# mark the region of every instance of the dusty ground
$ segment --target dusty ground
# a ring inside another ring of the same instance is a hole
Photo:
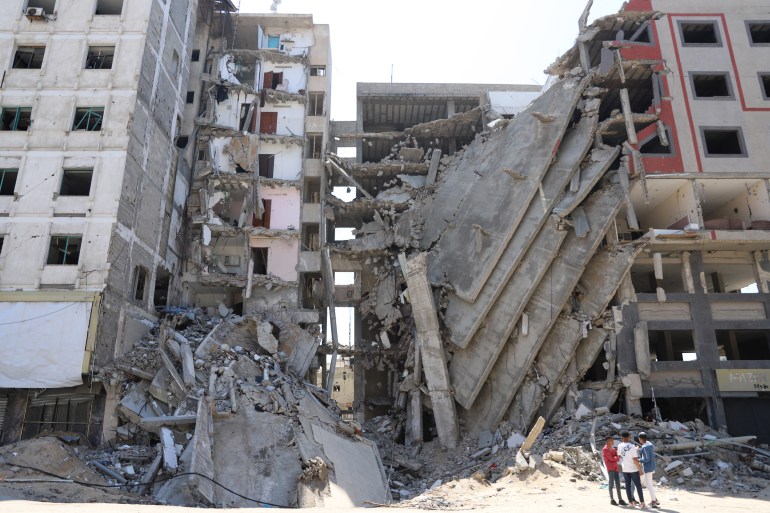
[[[470,479],[450,482],[398,506],[378,509],[390,512],[424,511],[429,510],[507,512],[518,510],[546,512],[595,513],[599,511],[618,511],[631,509],[611,506],[608,497],[608,491],[598,483],[578,480],[571,482],[572,471],[557,464],[541,467],[541,471],[505,477],[490,485]],[[760,494],[724,496],[713,492],[694,492],[671,488],[660,488],[658,495],[662,505],[660,511],[671,513],[699,513],[703,511],[727,512],[770,511],[770,487]],[[118,513],[173,513],[198,510],[147,505],[105,504],[100,502],[112,502],[116,497],[112,494],[102,497],[99,503],[67,504],[18,500],[18,488],[0,484],[0,510],[4,513],[54,512],[69,513],[100,513],[107,511]],[[50,487],[49,494],[40,496],[38,500],[54,501],[61,497],[70,500],[82,493],[84,502],[99,500],[99,491],[72,484],[60,483]]]

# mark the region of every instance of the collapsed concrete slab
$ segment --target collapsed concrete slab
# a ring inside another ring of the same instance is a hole
[[[431,281],[435,284],[450,282],[459,296],[469,301],[474,300],[512,236],[519,221],[524,215],[557,151],[587,80],[572,78],[557,83],[515,119],[496,137],[488,139],[478,161],[464,158],[454,175],[462,174],[464,183],[456,184],[454,180],[449,180],[440,185],[431,211],[427,217],[425,232],[426,241],[439,239],[430,266]],[[468,258],[468,248],[475,248],[472,258]]]
[[[504,418],[511,401],[549,332],[568,300],[586,266],[618,212],[623,198],[623,190],[617,183],[593,194],[584,206],[592,225],[588,237],[580,238],[572,231],[565,241],[559,256],[555,259],[546,275],[541,281],[526,308],[529,313],[529,328],[527,333],[519,333],[510,337],[490,373],[487,381],[472,407],[465,416],[468,428],[474,431],[493,428]]]

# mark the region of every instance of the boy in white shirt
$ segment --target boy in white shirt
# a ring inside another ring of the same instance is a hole
[[[624,478],[629,503],[633,507],[639,506],[646,509],[641,482],[641,476],[645,474],[642,465],[639,461],[639,455],[636,445],[630,439],[630,433],[626,431],[621,432],[622,441],[618,448],[618,453]],[[638,492],[641,504],[635,500],[633,488],[635,486]]]

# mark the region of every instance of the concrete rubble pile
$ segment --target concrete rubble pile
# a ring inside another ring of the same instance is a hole
[[[438,439],[408,448],[398,442],[398,436],[406,417],[378,416],[364,425],[365,436],[378,443],[384,459],[394,500],[420,500],[424,493],[447,483],[470,478],[489,485],[511,474],[521,474],[526,477],[535,472],[548,472],[548,467],[556,465],[565,470],[572,480],[606,483],[607,479],[600,452],[606,437],[611,435],[619,444],[621,431],[628,430],[635,436],[644,430],[656,448],[657,469],[654,479],[658,486],[730,493],[760,491],[766,488],[770,474],[770,453],[766,445],[757,445],[755,437],[730,438],[727,434],[710,429],[700,421],[682,423],[675,421],[649,422],[622,414],[612,414],[600,409],[580,419],[570,416],[562,409],[547,427],[542,417],[526,436],[503,422],[495,432],[483,431],[477,436],[465,434],[454,451],[444,451]]]
[[[362,505],[366,502],[388,503],[384,474],[377,447],[357,434],[361,427],[341,420],[337,406],[325,391],[298,377],[306,375],[318,347],[317,336],[293,324],[264,322],[259,317],[228,315],[218,319],[187,313],[165,321],[129,353],[101,372],[101,379],[123,388],[117,411],[121,422],[109,449],[92,452],[85,458],[111,482],[125,485],[128,490],[150,495],[157,501],[174,505],[242,507],[260,505],[295,507]]]
[[[462,428],[471,434],[494,430],[505,421],[519,431],[527,431],[540,415],[549,420],[566,400],[574,406],[579,382],[604,351],[604,368],[609,370],[606,382],[592,393],[596,402],[610,407],[633,379],[626,376],[630,371],[616,368],[616,334],[623,327],[619,309],[634,293],[625,285],[635,255],[645,247],[647,237],[631,240],[620,237],[619,225],[639,230],[630,197],[631,186],[646,179],[639,153],[628,141],[636,141],[636,130],[657,125],[652,81],[643,83],[650,95],[634,94],[635,103],[629,104],[626,77],[651,75],[651,62],[624,62],[612,52],[596,68],[582,63],[575,49],[548,70],[555,76],[549,88],[513,119],[478,127],[474,141],[447,158],[436,145],[456,124],[479,123],[480,115],[467,113],[407,129],[383,163],[353,165],[331,155],[327,161],[332,186],[347,182],[364,196],[347,203],[332,198],[326,204],[328,219],[363,219],[353,240],[332,244],[333,257],[355,263],[366,272],[367,290],[361,294],[361,316],[372,345],[383,349],[382,366],[392,369],[399,382],[388,383],[393,409],[405,412],[404,437],[406,444],[423,441],[423,409],[431,409],[438,437],[446,448],[457,447]],[[635,26],[648,23],[657,13],[622,13],[600,20],[590,29],[582,19],[581,45],[607,31],[604,25]],[[386,353],[395,343],[400,349],[394,357]]]

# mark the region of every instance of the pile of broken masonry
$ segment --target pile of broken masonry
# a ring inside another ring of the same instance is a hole
[[[484,431],[477,436],[465,435],[455,451],[444,450],[437,439],[407,447],[397,441],[403,434],[404,416],[383,416],[372,419],[364,425],[364,434],[378,444],[384,461],[394,499],[410,499],[448,482],[471,478],[487,483],[493,483],[506,475],[543,471],[542,465],[563,465],[571,471],[573,480],[583,480],[606,484],[607,478],[600,452],[607,436],[613,436],[618,443],[621,431],[627,430],[635,436],[644,430],[656,448],[657,469],[654,478],[658,486],[729,493],[753,493],[766,489],[770,484],[770,446],[758,444],[754,436],[732,438],[726,433],[713,430],[699,420],[683,423],[676,421],[648,422],[637,417],[608,413],[603,407],[594,415],[578,419],[561,409],[547,427],[541,417],[526,437],[503,422],[495,432]]]
[[[82,455],[111,482],[165,504],[240,507],[264,505],[290,507],[308,507],[326,505],[360,505],[366,502],[388,502],[384,471],[375,445],[355,434],[359,427],[341,420],[338,408],[325,391],[301,379],[308,371],[319,344],[318,336],[294,324],[264,322],[258,317],[229,315],[223,318],[210,318],[190,312],[173,317],[151,331],[132,351],[99,373],[102,380],[122,388],[122,398],[116,409],[121,421],[114,440],[99,449]]]

